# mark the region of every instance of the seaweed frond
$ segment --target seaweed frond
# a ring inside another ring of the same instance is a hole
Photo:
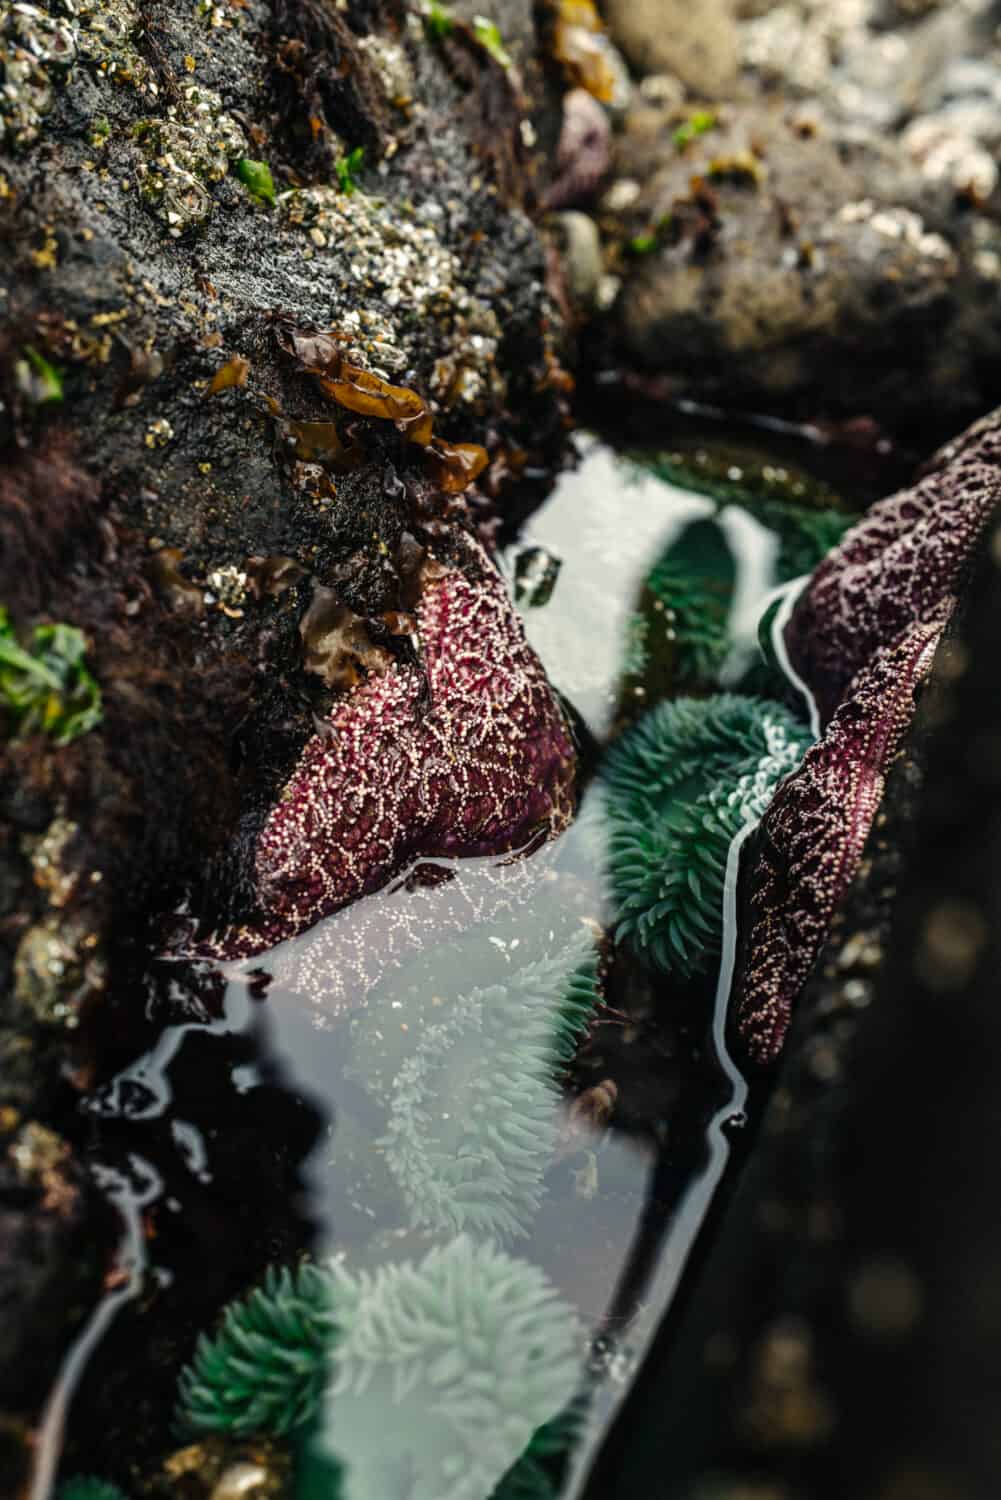
[[[6,610],[0,605],[0,721],[7,718],[15,735],[23,738],[33,733],[49,733],[59,745],[65,745],[99,725],[102,715],[100,687],[85,664],[87,641],[80,629],[63,623],[36,626],[28,649],[19,644]]]

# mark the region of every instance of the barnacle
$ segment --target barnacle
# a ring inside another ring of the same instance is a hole
[[[62,1484],[56,1494],[56,1500],[127,1500],[122,1491],[113,1483],[91,1476],[75,1476]]]
[[[609,865],[618,917],[617,936],[631,941],[663,970],[687,976],[708,970],[718,954],[721,939],[723,878],[730,843],[744,824],[762,815],[778,783],[796,767],[810,740],[807,732],[782,705],[738,695],[720,695],[708,700],[681,699],[660,704],[608,751],[602,774],[606,798]]]
[[[178,1417],[180,1425],[189,1433],[210,1432],[286,1434],[304,1425],[317,1411],[327,1377],[329,1354],[338,1336],[329,1275],[307,1263],[293,1270],[269,1268],[263,1287],[228,1305],[217,1334],[200,1336],[194,1358],[180,1375]]]
[[[334,1265],[335,1299],[353,1302],[336,1351],[333,1379],[328,1391],[323,1445],[348,1471],[352,1500],[380,1500],[399,1491],[404,1477],[409,1500],[480,1500],[491,1493],[539,1431],[569,1404],[577,1385],[583,1341],[577,1318],[539,1269],[525,1261],[461,1235],[446,1246],[432,1249],[419,1263],[394,1264],[355,1274]]]
[[[578,1038],[591,1019],[597,999],[593,937],[583,929],[560,953],[525,965],[508,982],[472,991],[451,1003],[440,1020],[426,1028],[416,1052],[404,1062],[391,1091],[389,1128],[382,1141],[388,1165],[404,1195],[415,1227],[458,1231],[467,1228],[486,1235],[512,1237],[524,1234],[541,1200],[543,1176],[555,1147],[560,1094],[555,1075],[571,1061]]]

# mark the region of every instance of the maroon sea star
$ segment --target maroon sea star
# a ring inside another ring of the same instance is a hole
[[[881,796],[885,772],[910,722],[916,693],[955,605],[954,593],[963,567],[1001,496],[1001,413],[995,413],[941,452],[919,484],[876,505],[817,569],[786,630],[786,642],[795,668],[816,694],[826,732],[780,789],[760,825],[758,862],[752,878],[748,937],[737,999],[737,1027],[750,1056],[760,1064],[772,1061],[781,1049],[796,998],[820,950],[832,916],[856,870]]]
[[[823,942],[830,920],[855,871],[882,795],[885,771],[909,723],[913,711],[915,690],[928,670],[950,607],[943,603],[932,620],[915,625],[890,646],[879,649],[858,675],[823,737],[808,750],[799,769],[783,783],[762,820],[750,906],[750,926],[744,981],[738,996],[737,1025],[749,1055],[760,1064],[773,1060],[781,1050],[794,1002]]]
[[[793,613],[784,635],[793,665],[815,694],[824,724],[830,719],[854,676],[876,651],[920,620],[930,617],[945,596],[953,595],[962,568],[1001,494],[1001,413],[994,413],[938,453],[920,483],[875,504],[820,565]]]
[[[575,754],[564,716],[537,658],[529,646],[503,581],[479,543],[461,534],[462,566],[448,566],[426,585],[416,610],[421,663],[367,678],[336,706],[323,730],[310,741],[259,836],[256,852],[257,896],[265,918],[258,926],[231,929],[199,950],[224,959],[245,958],[293,937],[345,905],[382,887],[419,859],[495,855],[534,847],[562,831],[572,819]]]

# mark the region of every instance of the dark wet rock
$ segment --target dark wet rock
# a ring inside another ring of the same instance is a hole
[[[161,918],[198,882],[221,908],[240,895],[240,850],[331,699],[328,682],[303,670],[300,622],[317,588],[335,592],[342,617],[371,621],[390,652],[408,649],[386,622],[408,611],[407,547],[442,543],[455,523],[492,534],[520,477],[518,507],[529,506],[563,456],[567,380],[555,355],[560,320],[545,291],[546,255],[530,214],[540,188],[530,144],[561,112],[545,73],[531,4],[507,7],[501,25],[511,67],[462,26],[438,41],[398,3],[133,4],[131,0],[19,6],[0,2],[5,157],[0,168],[0,596],[22,641],[43,621],[81,629],[104,713],[100,726],[63,748],[41,733],[0,750],[0,1045],[6,1059],[0,1105],[80,1146],[86,1135],[70,1082],[86,1088],[141,1038],[145,956]],[[59,1345],[75,1283],[61,1272],[66,1241],[50,1234],[27,1200],[0,1277],[8,1366],[32,1342],[42,1364]],[[354,397],[323,389],[295,353],[295,337],[332,329]],[[52,1292],[42,1340],[35,1296],[18,1290],[29,1271]],[[413,440],[393,401],[427,414],[421,442]],[[90,1276],[106,1252],[96,1239],[79,1265]],[[376,408],[358,404],[361,389],[395,393]],[[12,1201],[0,1180],[0,1215]]]
[[[778,106],[730,106],[719,115],[640,106],[629,114],[620,143],[615,180],[605,196],[606,221],[623,288],[608,320],[612,346],[608,359],[665,375],[674,395],[716,403],[840,417],[877,413],[884,426],[901,430],[929,427],[940,436],[981,412],[1001,395],[1001,329],[997,293],[1001,280],[1001,231],[994,221],[940,183],[933,190],[895,144],[868,135],[854,142],[812,112]]]
[[[691,1279],[690,1300],[667,1329],[638,1394],[607,1447],[587,1493],[603,1500],[644,1491],[656,1475],[660,1493],[686,1500],[749,1495],[785,1500],[944,1496],[990,1500],[997,1487],[996,1394],[1001,1366],[998,1302],[1001,1234],[991,1146],[999,1128],[997,1078],[1001,1049],[996,990],[999,924],[997,871],[1001,823],[996,642],[1001,601],[997,525],[983,547],[958,629],[941,646],[918,721],[888,780],[887,794],[864,858],[800,1004],[780,1073],[738,1188],[717,1222],[717,1240]]]
[[[694,6],[682,0],[605,0],[604,10],[612,37],[639,75],[661,73],[674,74],[696,97],[713,98],[726,96],[736,79],[738,62],[737,35],[732,0],[705,0]]]

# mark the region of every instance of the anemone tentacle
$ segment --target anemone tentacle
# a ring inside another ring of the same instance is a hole
[[[560,952],[525,965],[505,983],[474,990],[450,1003],[439,1021],[427,1027],[416,1051],[403,1063],[391,1092],[389,1128],[381,1141],[390,1169],[406,1200],[414,1228],[468,1230],[509,1239],[524,1234],[541,1200],[543,1176],[555,1148],[560,1093],[555,1077],[569,1062],[597,1004],[593,934],[583,929]]]
[[[183,1370],[179,1384],[179,1425],[187,1432],[210,1432],[286,1434],[306,1424],[317,1410],[326,1380],[328,1359],[337,1335],[330,1279],[326,1272],[306,1262],[293,1270],[269,1268],[263,1285],[227,1307],[217,1334],[200,1336],[193,1361]]]
[[[608,753],[603,771],[608,821],[608,855],[618,919],[617,936],[631,941],[661,969],[686,977],[709,970],[718,955],[722,932],[723,878],[730,844],[744,823],[761,817],[777,786],[797,765],[809,743],[809,734],[781,704],[725,693],[709,700],[680,699],[658,705]]]

